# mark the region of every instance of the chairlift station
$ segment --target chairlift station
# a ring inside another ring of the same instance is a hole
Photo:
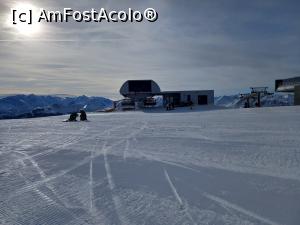
[[[165,107],[168,104],[172,104],[177,107],[186,106],[190,104],[197,105],[210,105],[214,104],[214,90],[194,90],[172,91],[161,91],[160,87],[155,81],[151,80],[128,80],[121,86],[120,90],[120,94],[125,97],[128,104],[132,103],[137,104],[141,107],[153,104],[153,96],[163,96],[163,103]]]

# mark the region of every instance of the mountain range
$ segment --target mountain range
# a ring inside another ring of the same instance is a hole
[[[32,94],[28,95],[13,95],[0,98],[0,119],[24,118],[28,118],[44,116],[49,116],[67,114],[73,112],[78,112],[79,110],[84,108],[88,112],[92,112],[96,111],[101,110],[108,107],[112,107],[113,103],[112,100],[102,97],[89,97],[84,95],[82,96],[75,96],[53,95],[37,95]]]

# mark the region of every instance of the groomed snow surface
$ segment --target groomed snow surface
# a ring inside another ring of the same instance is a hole
[[[98,224],[143,225],[175,224],[248,225],[252,224],[287,225],[300,225],[300,107],[275,107],[271,108],[176,112],[132,112],[104,114],[88,114],[89,122],[63,123],[66,116],[16,120],[1,120],[0,125],[0,224],[31,224],[35,225],[48,224]]]

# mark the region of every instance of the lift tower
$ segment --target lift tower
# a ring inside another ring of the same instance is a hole
[[[273,94],[267,91],[268,87],[250,87],[252,93],[240,94],[240,98],[244,100],[245,100],[245,108],[249,108],[251,107],[250,100],[254,101],[255,103],[255,107],[261,107],[261,97],[264,96]]]

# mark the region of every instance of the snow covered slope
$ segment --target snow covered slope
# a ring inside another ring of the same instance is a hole
[[[261,103],[263,107],[274,106],[290,106],[294,104],[294,98],[293,94],[283,93],[274,93],[273,95],[263,96],[261,100]],[[229,96],[223,96],[215,97],[215,105],[220,106],[222,106],[230,108],[239,108],[244,107],[244,101],[240,99],[240,95],[233,95]]]
[[[284,107],[249,109],[235,109],[180,113],[170,112],[154,113],[132,112],[88,115],[90,122],[62,123],[65,116],[15,120],[1,120],[0,128],[0,224],[113,224],[142,225],[178,224],[245,225],[255,224],[284,225],[300,225],[300,107]]]
[[[30,94],[32,95],[16,95],[0,98],[0,119],[11,118],[22,118],[43,116],[54,115],[59,115],[77,111],[85,106],[86,106],[86,110],[90,112],[106,108],[112,106],[112,101],[108,99],[101,97],[89,97],[85,96],[73,97],[56,95],[50,96],[41,96]]]

